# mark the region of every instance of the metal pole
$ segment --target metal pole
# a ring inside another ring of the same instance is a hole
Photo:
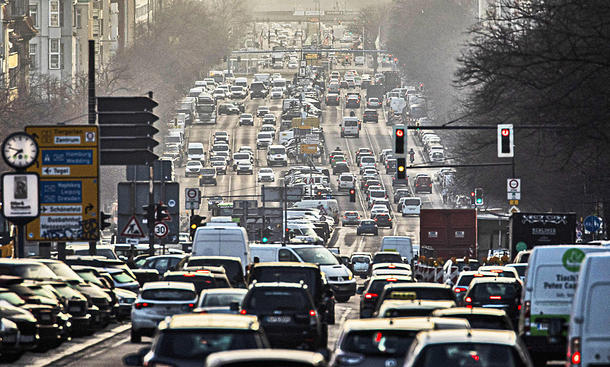
[[[96,104],[95,81],[95,40],[89,40],[88,43],[88,123],[92,125],[96,125]],[[93,256],[97,255],[96,246],[96,241],[89,241],[89,254]],[[99,224],[98,226],[96,235],[99,239]]]
[[[154,206],[155,206],[154,199],[154,164],[152,161],[149,165],[149,206],[152,208],[153,214],[150,218],[147,219],[147,223],[149,235],[149,256],[155,256],[154,247],[154,217],[155,213]],[[148,95],[151,100],[153,97],[153,92],[149,90]]]
[[[283,228],[282,242],[282,246],[286,246],[287,238],[287,191],[286,180],[284,180],[283,185],[283,202],[282,200],[283,208],[283,223],[282,230]]]
[[[265,198],[265,185],[261,185],[261,196],[262,204],[261,202],[262,212],[262,217],[261,236],[261,241],[262,243],[262,239],[264,230],[266,227]]]
[[[26,225],[24,224],[20,224],[19,226],[18,224],[17,243],[17,247],[15,252],[14,250],[15,257],[18,258],[24,258],[25,256],[25,239]]]

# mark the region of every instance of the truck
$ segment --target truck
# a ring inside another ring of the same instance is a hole
[[[211,103],[207,103],[205,104],[198,104],[197,108],[199,119],[202,124],[216,124],[217,112],[216,105]]]
[[[519,251],[530,250],[537,246],[546,245],[573,244],[576,240],[576,213],[513,213],[509,219],[509,233],[510,255],[512,260]]]
[[[398,71],[385,71],[383,72],[384,78],[384,82],[385,92],[390,91],[394,89],[394,88],[398,88],[401,87],[401,79],[400,75]]]
[[[420,246],[423,248],[432,248],[434,257],[439,257],[446,259],[453,257],[475,257],[477,253],[477,214],[475,209],[420,209]]]

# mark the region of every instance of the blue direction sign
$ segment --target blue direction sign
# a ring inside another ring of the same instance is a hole
[[[583,223],[585,230],[592,233],[596,232],[600,229],[602,224],[602,220],[600,217],[596,216],[588,216],[584,219]]]

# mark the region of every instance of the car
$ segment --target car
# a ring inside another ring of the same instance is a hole
[[[404,197],[402,201],[401,209],[400,210],[402,214],[403,218],[404,216],[413,215],[419,215],[421,210],[422,202],[421,198],[417,197]]]
[[[327,106],[339,106],[340,104],[340,94],[338,93],[328,93],[326,96],[325,102]]]
[[[358,95],[354,95],[348,94],[346,98],[345,107],[346,108],[359,108],[360,106],[360,98]]]
[[[228,97],[227,96],[226,92],[224,89],[216,88],[212,93],[213,98],[217,101],[219,100],[223,100]]]
[[[399,263],[377,263],[372,265],[371,270],[373,274],[377,273],[381,274],[383,272],[384,275],[392,274],[392,272],[401,272],[401,274],[411,276],[412,274],[411,268],[409,264]]]
[[[514,267],[503,266],[489,265],[481,266],[477,269],[481,272],[491,272],[496,273],[498,277],[506,277],[520,279],[520,277],[517,271]]]
[[[462,303],[465,307],[487,307],[491,308],[504,309],[507,313],[512,322],[516,325],[518,323],[519,313],[521,306],[520,300],[522,288],[521,281],[517,278],[485,277],[476,278],[471,281],[469,289],[465,293]]]
[[[389,213],[380,213],[375,215],[374,220],[377,224],[378,227],[382,227],[393,228],[392,218],[391,217]]]
[[[213,184],[215,187],[217,184],[217,170],[214,166],[213,168],[202,168],[199,177],[199,186],[202,186],[206,184]],[[226,172],[226,165],[225,167],[225,174]]]
[[[382,302],[378,310],[372,315],[379,318],[396,318],[405,317],[426,316],[430,316],[433,311],[440,309],[447,309],[455,306],[455,302],[451,301],[423,300],[397,299],[387,299]]]
[[[342,220],[342,224],[343,226],[350,225],[359,225],[360,223],[360,214],[356,211],[345,211]]]
[[[184,257],[184,255],[174,254],[164,255],[152,256],[146,257],[142,263],[139,266],[140,269],[156,269],[161,276],[168,271],[175,270],[178,264]]]
[[[490,308],[474,307],[470,308],[462,307],[454,307],[446,309],[440,309],[434,310],[431,314],[432,317],[462,318],[468,321],[472,328],[477,329],[512,330],[514,330],[514,327],[506,312],[503,310]]]
[[[391,251],[378,251],[380,252],[376,252],[373,256],[373,264],[390,263],[402,263],[403,261],[402,257],[399,252]]]
[[[284,98],[284,88],[280,87],[273,87],[271,90],[270,94],[270,98],[273,99],[280,99]]]
[[[378,123],[378,113],[376,109],[374,109],[368,108],[364,110],[363,117],[363,122],[373,122]]]
[[[241,349],[257,349],[268,348],[269,344],[262,329],[256,317],[239,315],[207,314],[182,314],[169,317],[159,323],[157,336],[150,347],[141,352],[130,354],[124,357],[123,363],[128,366],[182,366],[186,367],[201,366],[208,356],[218,352],[233,350],[241,352]]]
[[[350,260],[351,267],[354,274],[363,278],[367,277],[370,273],[371,267],[371,263],[372,259],[370,253],[352,253]]]
[[[251,349],[247,350],[243,350],[212,353],[205,361],[205,367],[224,367],[247,366],[283,366],[316,367],[326,367],[327,365],[324,356],[319,353],[304,351],[285,349],[266,349],[262,350]]]
[[[256,146],[257,144],[257,149],[262,149],[267,147],[273,143],[273,134],[270,132],[259,132],[257,135]]]
[[[444,284],[436,283],[416,282],[413,280],[409,283],[402,282],[398,283],[395,282],[386,284],[378,294],[377,302],[374,308],[374,312],[378,311],[383,303],[388,300],[431,301],[442,301],[448,303],[445,305],[441,304],[438,306],[447,308],[456,306],[455,298],[450,286]],[[429,313],[417,314],[412,316],[424,316],[430,314]],[[430,305],[429,309],[430,313],[434,305]]]
[[[215,289],[209,289],[203,290],[200,294],[197,306],[194,310],[194,313],[239,314],[239,308],[247,292],[247,289],[239,288],[217,288]]]
[[[244,272],[243,273],[244,267],[240,258],[235,256],[212,256],[210,255],[206,256],[186,256],[178,267],[182,266],[183,271],[188,269],[186,268],[197,267],[206,267],[211,271],[213,276],[216,273],[226,275],[230,282],[232,287],[245,287]],[[212,218],[210,223],[215,223]],[[225,220],[231,220],[228,216]]]
[[[237,171],[236,169],[237,175],[243,174],[247,174],[252,175],[253,173],[253,166],[250,162],[242,161],[237,165]]]
[[[270,114],[270,108],[267,106],[259,106],[258,108],[257,106],[256,115],[258,117],[262,117],[266,115],[266,114]]]
[[[455,284],[453,287],[453,291],[458,302],[461,303],[462,299],[469,288],[471,281],[476,278],[483,277],[495,277],[499,275],[496,273],[490,272],[474,271],[462,270],[459,274]]]
[[[233,153],[232,160],[233,171],[237,169],[237,165],[241,162],[246,162],[253,163],[254,161],[253,155],[251,152],[247,151],[243,151],[239,152]]]
[[[376,276],[370,278],[361,286],[357,289],[357,293],[361,295],[360,304],[360,318],[365,318],[372,317],[375,310],[378,298],[387,284],[394,283],[411,283],[414,281],[412,277],[408,276]]]
[[[16,324],[20,334],[15,343],[19,343],[17,350],[7,351],[5,347],[2,348],[2,357],[6,359],[2,362],[12,362],[21,356],[23,352],[33,350],[37,348],[39,341],[39,331],[38,322],[34,314],[27,310],[20,307],[14,306],[7,302],[0,302],[0,313],[3,319],[9,320]],[[7,322],[5,326],[11,326]]]
[[[218,114],[221,115],[230,115],[234,114],[236,115],[240,113],[240,110],[235,104],[231,103],[223,103],[218,106]]]
[[[260,168],[260,169],[257,175],[257,181],[260,182],[275,182],[275,174],[272,168]]]
[[[328,347],[328,328],[323,326],[308,288],[305,284],[280,282],[257,282],[251,285],[243,301],[240,313],[244,315],[256,315],[268,338],[272,348],[294,348],[299,347],[304,349],[315,350]]]
[[[372,97],[367,99],[367,103],[366,108],[375,109],[381,108],[382,104],[379,98]]]
[[[267,124],[263,124],[260,128],[259,132],[268,132],[272,134],[272,138],[275,139],[276,131],[275,127],[273,125]]]
[[[194,161],[195,160],[187,162],[185,170],[185,175],[186,177],[199,175],[204,166],[202,164],[200,160]]]
[[[371,214],[371,218],[375,218],[376,216],[384,214],[388,214],[389,216],[389,211],[385,205],[380,205],[376,206],[372,206],[370,214]]]
[[[423,192],[428,193],[432,193],[432,181],[430,176],[426,174],[418,174],[420,175],[416,176],[414,186],[415,184],[414,191],[416,193],[421,193]]]
[[[288,163],[287,150],[283,145],[269,145],[267,151],[267,163],[269,167],[276,165],[287,167]]]
[[[218,175],[223,174],[221,175],[226,175],[227,173],[227,167],[226,160],[222,159],[224,160],[218,160],[210,161],[210,165],[216,170],[216,174]]]
[[[357,235],[361,235],[366,233],[376,235],[374,236],[378,235],[378,227],[377,223],[373,220],[369,219],[364,219],[359,222],[357,229]]]
[[[247,89],[242,86],[232,86],[230,89],[230,98],[233,99],[241,99],[246,98],[248,94]]]
[[[157,282],[149,282],[144,284],[136,300],[133,305],[131,313],[131,343],[140,343],[143,335],[153,336],[156,331],[158,324],[168,316],[181,313],[190,312],[194,309],[197,302],[197,295],[195,291],[195,287],[192,283],[161,281]]]
[[[348,162],[341,161],[343,162],[337,162],[334,166],[332,171],[333,175],[337,175],[343,173],[348,173],[349,171],[349,167],[347,163]]]
[[[244,113],[240,115],[239,120],[239,126],[249,125],[250,126],[254,126],[254,119],[251,113]]]
[[[275,115],[270,113],[263,115],[262,124],[264,125],[268,124],[269,125],[275,125],[277,120]]]
[[[339,191],[344,190],[355,189],[356,183],[356,179],[353,174],[347,173],[341,173],[338,179],[338,187]]]

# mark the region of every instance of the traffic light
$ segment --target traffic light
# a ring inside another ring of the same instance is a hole
[[[404,126],[404,125],[393,126],[394,134],[394,153],[397,154],[405,154],[406,148],[406,130]]]
[[[155,219],[160,222],[165,221],[170,219],[170,216],[168,212],[168,207],[161,203],[156,206],[156,214]]]
[[[475,198],[475,205],[480,206],[481,206],[484,204],[483,195],[483,189],[481,188],[475,188],[474,196]]]
[[[349,190],[349,201],[352,202],[356,202],[356,190],[353,188]]]
[[[146,205],[144,206],[143,207],[144,213],[144,217],[147,221],[148,225],[153,225],[153,224],[155,221],[155,206],[153,205]]]
[[[269,242],[272,231],[270,227],[264,227],[262,231],[262,235],[261,242],[263,243],[267,243]]]
[[[111,215],[103,213],[105,212],[100,212],[100,230],[103,230],[111,226],[111,223],[109,222]]]
[[[193,239],[196,230],[200,225],[201,227],[201,222],[207,217],[196,215],[192,215],[190,218],[190,238]]]
[[[514,157],[514,145],[513,124],[497,124],[497,149],[499,158]]]
[[[471,205],[474,205],[475,203],[475,193],[474,191],[470,193],[470,199]]]
[[[397,160],[396,170],[397,169],[396,175],[396,179],[399,180],[405,180],[406,178],[406,158],[402,157],[398,157]]]

